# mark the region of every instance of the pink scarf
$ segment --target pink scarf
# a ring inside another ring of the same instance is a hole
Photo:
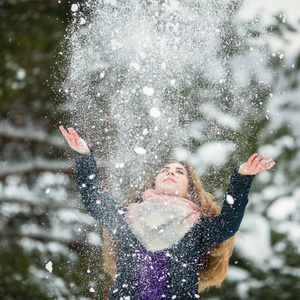
[[[150,189],[145,191],[142,196],[143,202],[141,203],[133,203],[128,206],[125,216],[129,226],[140,241],[149,251],[158,251],[168,248],[179,241],[197,221],[200,215],[200,207],[186,198],[165,195],[155,190]]]

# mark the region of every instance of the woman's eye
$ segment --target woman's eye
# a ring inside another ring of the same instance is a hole
[[[183,174],[184,174],[182,171],[178,171],[178,173]]]
[[[163,169],[162,168],[161,173],[163,173],[167,172],[167,169]]]

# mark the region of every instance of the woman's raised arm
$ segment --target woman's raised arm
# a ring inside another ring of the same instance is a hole
[[[248,195],[255,173],[269,169],[274,166],[275,162],[271,162],[271,158],[262,159],[264,155],[253,154],[248,160],[247,162],[238,168],[236,168],[231,178],[229,185],[220,215],[209,218],[202,218],[202,223],[198,223],[205,228],[205,233],[203,236],[203,243],[208,244],[218,244],[233,236],[238,230],[242,220],[248,200]]]
[[[84,205],[89,214],[97,220],[104,227],[119,238],[125,235],[124,234],[128,232],[128,226],[126,222],[125,215],[126,208],[106,195],[101,187],[97,170],[97,166],[94,155],[94,151],[89,149],[83,139],[81,139],[73,128],[68,128],[68,133],[62,125],[60,128],[69,145],[75,152],[75,156],[77,176],[77,181]]]

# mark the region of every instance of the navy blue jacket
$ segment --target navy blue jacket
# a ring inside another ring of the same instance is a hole
[[[224,201],[220,215],[209,218],[201,216],[197,222],[178,243],[165,250],[168,262],[167,294],[169,299],[197,299],[201,297],[198,294],[198,269],[199,257],[214,245],[222,242],[233,236],[238,230],[244,214],[245,208],[248,202],[248,194],[254,176],[245,176],[237,173],[237,167],[231,177],[226,196],[230,195],[235,201]],[[86,210],[92,216],[103,226],[112,233],[117,236],[120,241],[120,245],[115,282],[114,286],[110,294],[110,299],[125,300],[137,300],[136,294],[135,275],[136,258],[139,252],[140,247],[140,243],[130,229],[125,218],[126,207],[108,197],[103,191],[100,184],[93,150],[90,155],[75,153],[78,184]]]

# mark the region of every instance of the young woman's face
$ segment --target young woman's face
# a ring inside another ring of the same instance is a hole
[[[183,197],[189,197],[188,192],[188,175],[186,170],[182,164],[178,163],[171,163],[164,166],[159,172],[156,178],[155,189],[160,192],[167,195]]]

